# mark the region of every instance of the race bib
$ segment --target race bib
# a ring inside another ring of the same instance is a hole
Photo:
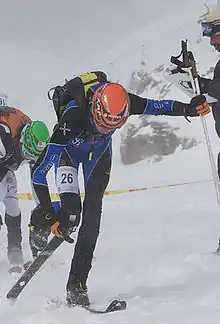
[[[78,178],[77,169],[73,167],[69,166],[59,166],[57,170],[57,177],[56,179],[58,194],[67,193],[79,193]]]

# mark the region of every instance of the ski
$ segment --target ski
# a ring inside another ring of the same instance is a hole
[[[109,304],[107,308],[103,310],[99,310],[94,308],[88,307],[83,307],[83,308],[91,313],[100,314],[104,314],[112,312],[125,310],[127,308],[127,304],[126,301],[122,300],[119,300],[115,299]]]
[[[52,300],[48,301],[49,305],[53,305],[56,307],[62,307],[64,306],[69,308],[73,308],[79,307],[91,313],[100,314],[104,314],[119,311],[125,310],[127,308],[127,304],[126,301],[117,299],[113,300],[107,307],[103,309],[98,309],[94,307],[96,306],[91,306],[71,305],[66,302],[63,302],[58,299],[59,300]]]
[[[23,270],[26,271],[30,266],[30,265],[34,262],[30,260],[26,262],[23,264]],[[35,259],[35,258],[34,257],[34,259]]]
[[[30,265],[27,269],[21,276],[7,294],[6,298],[11,299],[16,299],[22,291],[26,286],[29,281],[33,278],[36,273],[41,267],[45,262],[54,252],[62,243],[64,240],[55,236],[54,236],[47,245]]]

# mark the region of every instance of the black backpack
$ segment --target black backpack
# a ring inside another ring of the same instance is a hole
[[[48,98],[53,101],[53,105],[57,116],[58,122],[62,116],[64,110],[67,104],[73,99],[78,101],[79,106],[83,107],[86,103],[86,99],[87,93],[90,87],[96,84],[103,82],[107,82],[107,76],[104,72],[98,71],[90,72],[82,74],[68,81],[63,85],[56,86],[52,88],[48,91]],[[51,95],[52,90],[53,94]]]

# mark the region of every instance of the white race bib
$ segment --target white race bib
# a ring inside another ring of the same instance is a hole
[[[57,175],[56,179],[58,194],[67,193],[79,193],[78,177],[77,170],[76,168],[69,166],[59,166],[57,170]]]

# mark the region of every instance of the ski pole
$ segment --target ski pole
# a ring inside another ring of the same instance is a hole
[[[199,95],[201,94],[199,82],[198,77],[198,73],[196,67],[196,62],[195,60],[192,52],[187,50],[187,41],[182,41],[182,51],[184,68],[181,68],[188,73],[192,85],[192,89],[195,95]],[[206,144],[208,152],[209,158],[212,174],[216,194],[217,202],[218,206],[220,206],[220,185],[216,167],[214,157],[212,150],[211,143],[208,132],[207,124],[206,123],[205,116],[200,116],[200,118],[205,137]]]

